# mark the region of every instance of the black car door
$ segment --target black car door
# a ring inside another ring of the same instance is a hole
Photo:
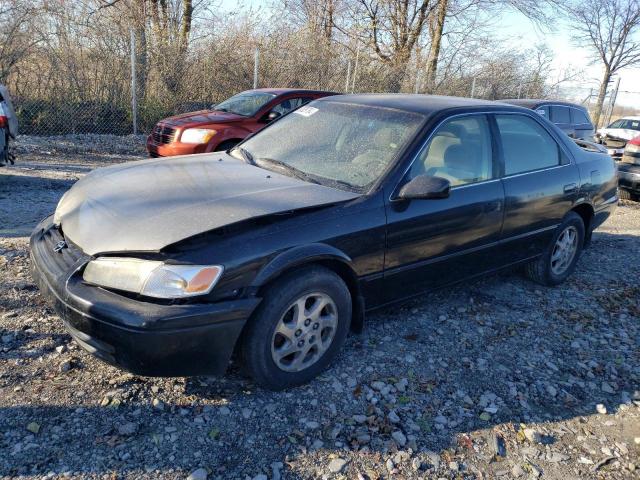
[[[489,120],[485,114],[466,114],[453,117],[441,123],[416,157],[400,184],[387,200],[387,249],[385,257],[385,292],[389,299],[405,297],[458,280],[465,277],[488,270],[496,266],[495,256],[490,254],[492,243],[498,240],[503,219],[503,188],[499,176]],[[403,200],[396,198],[398,188],[419,174],[444,178],[452,182],[449,198],[435,199]]]
[[[495,114],[501,155],[504,165],[504,175],[502,180],[505,194],[505,214],[503,227],[501,256],[506,264],[534,256],[542,251],[550,240],[555,228],[572,206],[577,196],[580,179],[577,169],[561,144],[536,117],[523,114]]]

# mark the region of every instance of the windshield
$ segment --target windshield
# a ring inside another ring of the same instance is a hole
[[[215,110],[229,112],[245,116],[252,116],[256,113],[267,103],[275,97],[274,94],[263,92],[243,92],[228,99],[215,106]]]
[[[640,120],[620,119],[612,123],[608,128],[624,129],[639,130],[640,132]]]
[[[242,144],[241,148],[233,151],[234,156],[248,160],[263,168],[299,178],[304,175],[311,181],[338,188],[363,191],[380,177],[395,160],[405,144],[414,136],[424,119],[421,115],[387,108],[358,105],[327,101],[313,102],[294,111]]]

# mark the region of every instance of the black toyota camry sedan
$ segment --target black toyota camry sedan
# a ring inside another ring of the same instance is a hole
[[[281,389],[305,383],[321,372],[338,353],[349,331],[361,330],[367,311],[428,291],[519,264],[532,280],[548,286],[559,284],[571,274],[594,229],[605,221],[617,202],[615,165],[608,155],[582,149],[547,120],[528,109],[480,100],[412,95],[349,95],[323,98],[291,112],[230,151],[170,159],[141,161],[96,170],[76,183],[62,198],[54,215],[40,222],[31,238],[33,274],[44,294],[53,301],[68,331],[80,345],[99,358],[140,375],[177,376],[223,374],[233,353],[255,381],[266,388]]]

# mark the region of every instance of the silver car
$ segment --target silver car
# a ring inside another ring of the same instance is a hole
[[[607,149],[609,154],[618,161],[623,155],[627,141],[628,141],[640,135],[640,116],[630,116],[618,119],[611,123],[608,127],[599,129],[595,136],[595,140],[599,143],[603,144]]]

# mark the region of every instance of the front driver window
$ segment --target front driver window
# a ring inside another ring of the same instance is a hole
[[[472,115],[464,117],[457,117],[446,122],[438,128],[429,143],[420,153],[413,164],[410,173],[410,179],[423,174],[440,177],[449,180],[452,186],[481,182],[494,178],[490,129],[485,115]]]

